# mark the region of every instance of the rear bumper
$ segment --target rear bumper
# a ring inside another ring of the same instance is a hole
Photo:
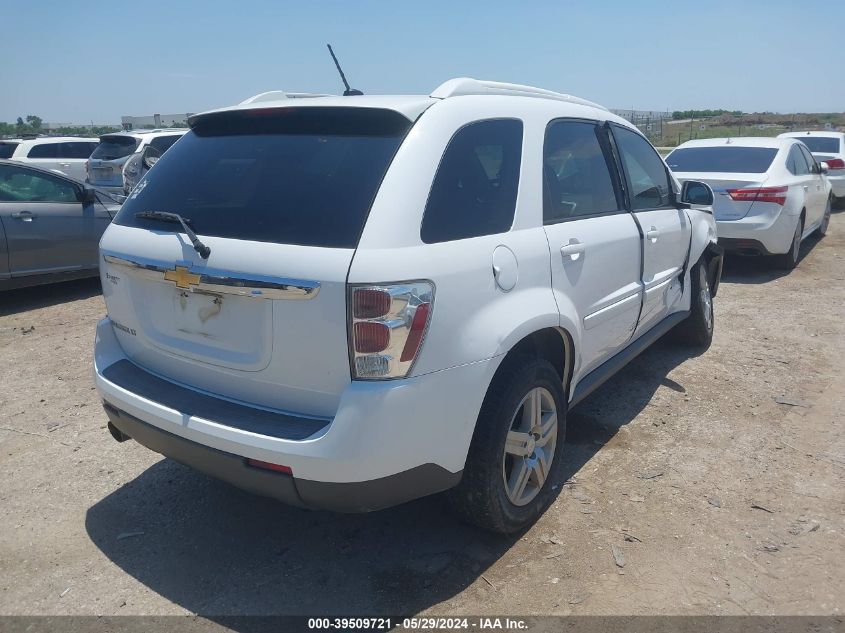
[[[751,215],[735,220],[717,220],[717,232],[719,245],[729,252],[743,252],[763,254],[780,254],[785,253],[789,250],[798,220],[798,215],[794,216],[782,211],[775,216],[767,215]]]
[[[391,381],[351,382],[342,395],[334,418],[299,436],[267,430],[267,410],[256,416],[254,408],[184,388],[150,374],[151,378],[196,395],[187,401],[185,395],[164,397],[160,383],[153,390],[129,387],[108,368],[128,362],[114,334],[109,318],[98,323],[95,347],[95,383],[114,425],[124,433],[156,451],[246,489],[298,505],[342,511],[365,511],[393,505],[452,487],[459,482],[480,406],[499,360],[492,359],[406,379]],[[247,458],[291,467],[293,477],[273,472],[263,472],[246,465]],[[306,423],[314,420],[279,412],[280,425],[289,425],[299,419]],[[224,417],[202,399],[210,397],[227,406]],[[244,408],[243,422],[232,423],[238,407]],[[258,416],[261,425],[252,424]]]
[[[106,403],[104,407],[110,421],[119,431],[147,448],[214,477],[257,495],[270,497],[294,506],[343,512],[367,512],[400,504],[406,501],[450,488],[460,481],[461,473],[451,473],[433,464],[425,464],[391,476],[364,482],[337,483],[306,480],[291,475],[250,466],[244,457],[214,449],[186,439],[140,420]]]

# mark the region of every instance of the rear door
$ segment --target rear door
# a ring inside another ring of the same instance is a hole
[[[589,372],[622,348],[634,332],[641,302],[640,259],[640,236],[633,216],[624,209],[619,188],[614,185],[606,130],[595,122],[561,119],[548,124],[544,146],[544,225],[551,250],[552,282],[558,295],[570,299],[581,319],[580,353],[583,373]]]
[[[628,202],[643,234],[643,262],[642,267],[643,301],[636,334],[646,331],[679,307],[683,294],[681,277],[689,250],[691,230],[689,221],[684,210],[676,206],[673,182],[663,161],[650,143],[638,133],[618,125],[612,125],[613,137],[621,163]]]
[[[799,146],[800,151],[808,165],[810,172],[810,181],[808,190],[807,215],[807,219],[806,228],[812,225],[816,225],[820,223],[825,212],[827,201],[827,184],[819,166],[818,162],[805,145]]]
[[[336,411],[341,393],[351,381],[347,340],[346,276],[371,205],[383,177],[411,122],[398,112],[366,108],[317,106],[237,111],[208,115],[167,151],[131,193],[101,242],[107,307],[123,349],[133,362],[166,378],[227,397],[304,415],[331,416]],[[151,209],[181,214],[211,251],[207,260],[199,256],[178,224],[135,216]]]
[[[33,145],[29,150],[26,157],[28,163],[49,170],[59,170],[58,162],[59,142],[45,142]]]
[[[787,154],[786,162],[787,170],[790,174],[790,188],[798,191],[801,201],[801,205],[805,211],[805,230],[815,222],[817,214],[816,209],[817,203],[815,174],[812,173],[812,165],[815,161],[809,162],[804,154],[800,143],[794,143]]]
[[[20,276],[94,268],[98,265],[97,244],[110,219],[108,212],[99,204],[84,205],[79,201],[80,187],[67,179],[22,166],[0,165],[0,212],[7,239],[9,272],[13,276]]]
[[[59,144],[58,153],[58,169],[63,173],[77,180],[84,181],[86,176],[85,164],[98,143],[91,141],[81,141],[66,141]]]

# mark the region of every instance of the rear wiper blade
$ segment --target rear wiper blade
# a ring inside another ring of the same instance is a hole
[[[203,259],[208,259],[211,251],[209,247],[203,244],[188,225],[192,220],[186,219],[176,213],[160,211],[144,211],[135,213],[135,218],[149,219],[153,219],[170,222],[179,222],[191,241],[194,249]]]

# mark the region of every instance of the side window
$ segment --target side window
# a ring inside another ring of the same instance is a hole
[[[496,119],[475,122],[462,127],[450,140],[436,173],[425,209],[421,229],[421,239],[427,244],[507,232],[513,223],[520,171],[523,129],[522,121],[514,119]]]
[[[803,156],[807,163],[809,169],[809,173],[816,173],[815,166],[816,168],[816,160],[811,153],[807,148],[803,146],[799,148]]]
[[[790,150],[787,162],[788,170],[794,175],[806,175],[810,173],[810,168],[806,160],[801,151],[800,145],[795,144]]]
[[[571,218],[615,211],[620,209],[608,167],[607,161],[598,137],[599,129],[596,124],[576,121],[552,121],[547,128],[543,149],[544,224],[552,224]]]
[[[58,143],[41,143],[43,144],[34,145],[30,150],[27,156],[29,158],[57,158],[58,154]]]
[[[0,201],[13,202],[39,202],[72,203],[78,202],[77,189],[69,182],[63,179],[12,166],[4,165],[0,167]]]
[[[150,141],[149,145],[159,151],[159,155],[163,154],[168,149],[181,137],[178,135],[169,135],[155,138]]]
[[[671,204],[671,184],[665,165],[649,142],[638,134],[624,128],[614,126],[614,136],[623,163],[630,200],[633,211],[663,207]]]
[[[92,142],[75,141],[73,142],[64,142],[60,144],[58,156],[60,158],[77,159],[87,159],[93,151],[97,144]]]

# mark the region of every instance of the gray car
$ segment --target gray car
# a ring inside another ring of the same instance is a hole
[[[0,290],[48,283],[98,274],[98,244],[101,236],[120,206],[105,194],[96,191],[89,186],[59,173],[12,161],[0,160]]]

